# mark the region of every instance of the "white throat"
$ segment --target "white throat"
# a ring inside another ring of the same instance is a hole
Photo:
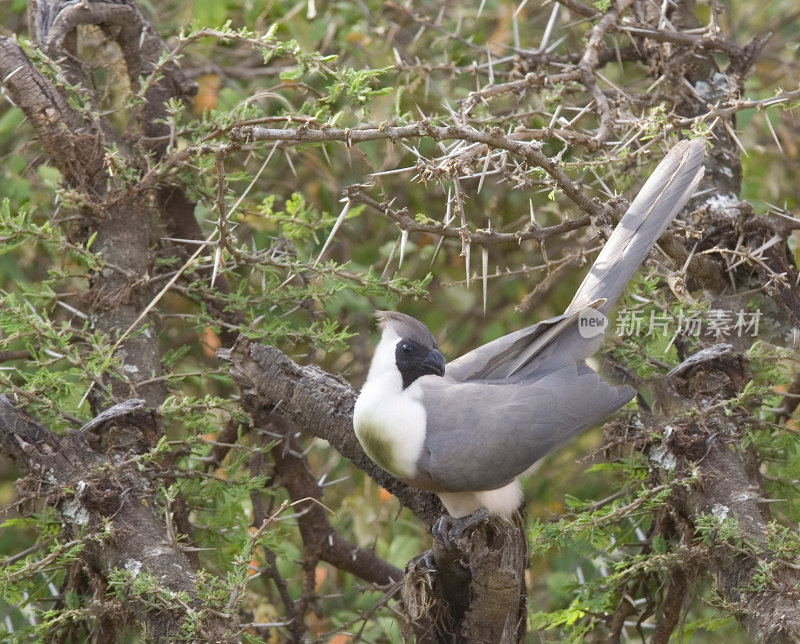
[[[374,353],[365,383],[364,389],[380,381],[383,388],[389,391],[393,390],[402,391],[402,376],[396,365],[396,347],[401,338],[395,331],[386,329],[383,333]]]

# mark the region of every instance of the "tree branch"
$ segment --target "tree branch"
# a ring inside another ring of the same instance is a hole
[[[316,366],[299,366],[276,348],[261,345],[240,336],[232,350],[218,352],[222,357],[230,362],[230,374],[242,390],[242,404],[254,414],[276,413],[295,424],[309,434],[328,441],[332,447],[390,492],[430,527],[444,509],[435,495],[409,487],[382,470],[367,457],[355,436],[352,426],[352,415],[357,393],[351,385],[339,377],[327,374]]]
[[[402,580],[403,572],[369,551],[355,546],[337,534],[331,525],[326,512],[320,503],[323,498],[322,490],[304,458],[293,427],[277,414],[265,414],[264,408],[248,408],[257,420],[259,427],[271,426],[283,435],[282,443],[275,446],[271,452],[275,462],[275,471],[296,505],[301,536],[305,545],[312,548],[321,560],[371,583],[382,585],[395,584]]]
[[[517,140],[516,136],[504,134],[498,127],[486,132],[468,126],[436,126],[427,120],[415,124],[403,126],[381,126],[377,128],[353,129],[328,128],[316,130],[303,126],[293,129],[276,129],[253,126],[232,129],[230,133],[231,141],[236,145],[257,141],[278,141],[295,144],[340,141],[348,145],[377,140],[396,140],[420,137],[428,137],[435,141],[458,140],[486,145],[493,148],[506,150],[524,163],[544,169],[562,191],[584,212],[604,219],[611,216],[613,209],[597,200],[587,197],[579,185],[568,176],[558,161],[547,156],[541,149],[541,144]]]
[[[800,574],[795,568],[776,561],[767,542],[769,513],[754,456],[737,444],[741,438],[739,428],[747,427],[752,411],[745,408],[730,408],[719,403],[736,396],[750,379],[749,368],[743,358],[731,352],[729,345],[717,345],[692,356],[670,372],[670,387],[662,390],[661,404],[668,416],[671,430],[662,442],[677,460],[673,470],[660,472],[663,477],[674,477],[676,472],[695,469],[697,482],[690,490],[674,490],[675,502],[696,527],[703,516],[715,518],[720,524],[727,519],[735,521],[738,533],[734,542],[717,538],[710,549],[711,557],[705,561],[717,581],[718,591],[737,606],[736,615],[745,627],[752,641],[782,643],[800,641],[800,616],[792,608],[797,602],[796,586],[800,581]],[[775,569],[768,587],[758,591],[759,562],[769,562]]]
[[[0,452],[13,459],[24,474],[16,485],[23,499],[47,500],[60,511],[64,529],[72,539],[85,533],[102,535],[109,524],[108,538],[87,544],[86,563],[106,580],[116,571],[126,570],[135,575],[140,571],[150,573],[160,589],[172,593],[186,593],[192,598],[189,605],[199,611],[194,617],[202,621],[202,629],[211,641],[231,642],[239,627],[234,616],[211,615],[209,611],[199,612],[205,605],[197,599],[196,580],[190,564],[184,555],[173,547],[165,533],[163,522],[152,512],[156,505],[135,464],[119,466],[90,447],[83,433],[73,430],[60,437],[16,408],[9,396],[0,396]],[[132,621],[144,623],[150,642],[173,642],[188,616],[184,610],[151,610],[146,602],[130,596],[125,605]],[[137,417],[140,432],[149,431],[142,423],[146,417]]]

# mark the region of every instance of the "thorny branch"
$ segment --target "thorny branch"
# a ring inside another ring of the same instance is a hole
[[[397,223],[401,230],[411,232],[426,233],[443,237],[462,240],[469,244],[481,246],[510,243],[519,243],[526,240],[542,241],[551,237],[562,235],[568,232],[585,228],[591,224],[589,215],[584,215],[574,220],[568,220],[554,226],[540,227],[532,224],[523,231],[512,233],[504,233],[490,230],[482,231],[471,231],[463,228],[455,229],[438,222],[434,223],[428,223],[420,222],[410,216],[406,210],[396,210],[386,203],[379,203],[363,192],[363,186],[357,185],[344,190],[347,198],[356,203],[361,203],[369,206],[374,210],[383,214]]]
[[[163,547],[162,526],[147,498],[150,494],[134,466],[113,464],[89,446],[86,435],[76,431],[59,437],[15,407],[9,396],[0,396],[0,453],[13,458],[21,467],[24,477],[17,483],[21,493],[26,489],[30,499],[48,500],[61,510],[66,533],[77,538],[87,531],[98,536],[87,542],[88,565],[96,567],[98,573],[106,576],[132,562],[137,562],[159,580],[159,589],[167,594],[188,593],[193,610],[198,608],[194,573],[184,555],[171,547]],[[177,629],[182,617],[168,611],[150,612],[139,602],[131,602],[127,609],[146,623],[154,642],[167,642]],[[209,618],[204,629],[208,637],[219,637],[221,641],[229,641],[222,633],[235,624],[229,616],[225,619]],[[49,472],[48,480],[42,479],[41,472]],[[147,423],[147,418],[140,418],[136,423]],[[109,531],[102,527],[106,522]]]
[[[385,126],[369,129],[340,129],[330,128],[318,130],[300,128],[292,130],[272,129],[255,126],[231,131],[231,139],[236,145],[256,141],[279,141],[300,143],[340,141],[349,146],[362,142],[384,139],[395,140],[419,137],[431,137],[435,142],[455,139],[505,150],[531,166],[542,167],[557,183],[559,188],[584,211],[598,217],[610,215],[608,209],[588,198],[576,183],[570,179],[558,162],[543,153],[540,145],[519,140],[515,137],[506,135],[496,128],[488,132],[475,129],[468,126],[437,126],[426,120],[417,124],[402,126]]]
[[[421,181],[452,182],[455,194],[447,199],[450,216],[442,223],[415,217],[385,193],[379,199],[367,194],[372,185],[356,184],[344,190],[348,201],[363,204],[398,227],[404,240],[411,233],[461,241],[467,259],[472,245],[487,249],[505,244],[573,238],[567,234],[609,224],[622,209],[623,200],[590,198],[582,182],[593,175],[605,190],[596,168],[629,167],[629,160],[681,130],[713,131],[718,155],[728,155],[729,165],[709,163],[709,176],[736,175],[736,135],[730,120],[739,111],[781,107],[799,99],[800,90],[781,91],[767,99],[747,100],[727,86],[715,94],[703,94],[698,87],[716,78],[714,55],[729,58],[730,88],[741,88],[763,41],[741,46],[725,38],[713,18],[707,27],[683,29],[672,11],[694,12],[687,2],[649,4],[619,0],[604,12],[575,0],[558,0],[550,13],[553,24],[565,10],[592,21],[583,48],[568,54],[553,51],[549,27],[538,48],[503,44],[500,57],[422,12],[387,3],[387,10],[409,22],[418,39],[429,31],[476,54],[472,66],[414,60],[397,49],[397,73],[465,75],[479,82],[446,118],[346,129],[309,117],[271,115],[217,127],[198,143],[179,149],[175,143],[190,133],[169,120],[163,101],[170,96],[190,96],[195,88],[177,68],[184,51],[201,38],[225,39],[261,50],[272,47],[270,39],[208,29],[196,30],[169,51],[133,3],[109,2],[64,3],[33,0],[31,35],[76,85],[88,85],[72,45],[76,27],[95,24],[121,46],[132,88],[145,106],[132,114],[141,128],[138,144],[150,153],[139,158],[104,116],[96,118],[97,97],[89,94],[90,112],[78,113],[63,94],[8,38],[0,39],[3,85],[22,107],[67,182],[84,194],[83,222],[98,222],[110,215],[125,224],[140,221],[139,235],[120,245],[122,228],[107,228],[99,243],[117,280],[96,297],[101,321],[109,331],[134,330],[167,292],[194,295],[179,279],[188,269],[210,275],[219,292],[205,291],[202,295],[230,340],[245,320],[242,311],[226,309],[225,270],[260,265],[296,274],[299,265],[277,251],[237,253],[230,225],[224,161],[265,141],[282,151],[336,141],[350,147],[371,141],[385,141],[390,149],[419,140],[436,142],[441,155],[427,158],[415,149],[416,165],[373,172],[375,181],[391,173],[415,171]],[[277,350],[241,340],[232,352],[234,373],[244,392],[243,404],[262,432],[278,426],[283,441],[272,455],[276,473],[294,501],[323,496],[286,422],[287,417],[306,432],[323,438],[389,489],[428,524],[442,511],[436,499],[395,482],[373,466],[355,444],[349,425],[354,389],[316,368],[298,366]],[[695,225],[705,236],[686,277],[698,279],[697,263],[735,257],[725,268],[733,284],[738,266],[759,272],[762,288],[774,286],[786,314],[800,320],[796,272],[783,243],[798,226],[792,218],[752,217],[734,226],[731,213],[707,201],[701,213],[711,225]],[[763,513],[752,493],[760,481],[743,454],[718,441],[720,432],[700,433],[669,444],[686,467],[698,460],[706,478],[675,507],[687,524],[708,509],[711,499],[728,505],[747,522],[748,535],[758,541],[764,530]],[[321,506],[312,503],[297,520],[306,550],[304,595],[296,604],[276,569],[276,557],[266,549],[267,574],[275,581],[287,612],[290,633],[299,642],[305,630],[301,622],[314,603],[313,566],[323,560],[377,584],[396,581],[399,570],[338,536]],[[513,231],[472,226],[466,211],[466,179],[477,180],[477,193],[487,177],[496,175],[510,185],[561,190],[583,214],[550,226],[515,222]],[[752,634],[766,633],[775,623],[789,633],[798,627],[779,602],[791,584],[775,585],[770,593],[735,596],[754,563],[745,550],[721,550],[707,566],[725,594],[742,603],[742,619]],[[143,495],[129,459],[105,461],[106,455],[87,447],[78,434],[59,439],[40,426],[22,448],[9,437],[35,426],[7,404],[11,430],[3,444],[22,465],[57,457],[62,449],[86,470],[109,468]],[[194,203],[174,179],[197,155],[217,155],[216,209],[219,216],[219,241],[205,237],[194,215]],[[138,208],[155,192],[157,210],[172,240],[202,246],[180,269],[148,274],[148,220]],[[688,583],[695,577],[687,562],[665,556],[672,578],[653,640],[667,641],[679,621]],[[603,66],[616,61],[640,61],[658,72],[651,88],[638,92],[617,86],[603,75]],[[92,521],[126,522],[132,506],[112,481],[89,500],[109,506],[93,508]],[[113,144],[139,173],[139,181],[122,189],[103,173]],[[131,390],[165,381],[153,361],[136,359],[154,351],[154,339],[147,345],[124,344],[144,376]],[[364,285],[359,275],[333,267],[302,265],[312,279],[332,277]],[[231,422],[208,460],[217,464],[238,440],[236,423]],[[640,610],[625,598],[608,623],[612,634],[620,638],[626,618]],[[173,562],[182,577],[172,586],[193,591],[193,568],[176,549]],[[642,503],[667,485],[659,480],[646,495],[611,513],[608,521],[640,512]],[[552,286],[573,263],[571,257],[549,261],[541,248]],[[160,524],[144,512],[134,525],[154,541],[161,539]],[[137,301],[124,314],[109,321],[121,293]],[[123,558],[111,548],[99,553],[103,573]],[[0,384],[33,402],[48,404],[4,377]],[[152,610],[144,617],[162,630],[174,627],[164,615]],[[783,414],[791,415],[797,399],[797,381],[784,399]],[[683,404],[702,391],[702,381],[681,390]],[[725,426],[718,407],[709,410],[708,425]],[[739,194],[735,180],[715,187],[726,196]],[[0,360],[28,359],[31,352],[0,352]],[[583,158],[581,153],[601,150],[614,161]],[[731,472],[735,487],[716,476],[717,468]],[[148,403],[156,408],[165,391],[151,391]],[[254,515],[264,521],[268,515],[254,499]],[[233,609],[242,593],[238,587],[225,608]],[[295,83],[305,93],[320,95],[310,84]],[[70,472],[58,481],[70,486],[78,474]],[[59,490],[46,488],[48,497],[60,503]],[[177,544],[170,519],[167,544]],[[234,617],[219,611],[211,615],[223,622]],[[131,257],[116,258],[116,251],[136,250]],[[147,291],[167,281],[159,297]],[[155,423],[150,441],[164,430]],[[285,67],[256,70],[271,75]],[[74,415],[59,412],[66,420],[80,422]],[[764,114],[776,144],[781,142]],[[521,305],[541,293],[535,288]],[[254,477],[264,465],[253,461]],[[218,623],[202,634],[213,637]],[[148,544],[133,543],[131,553]],[[746,573],[735,572],[744,559]],[[187,613],[194,604],[181,601]]]

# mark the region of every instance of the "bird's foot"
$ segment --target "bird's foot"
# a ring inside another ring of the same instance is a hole
[[[445,546],[449,548],[467,532],[472,530],[489,517],[487,510],[483,508],[481,508],[468,515],[457,518],[450,517],[449,515],[443,515],[436,521],[431,530],[433,537],[442,542]]]
[[[448,515],[441,516],[434,524],[431,529],[431,533],[434,538],[432,549],[421,554],[416,560],[419,566],[428,571],[436,571],[440,579],[446,578],[448,584],[468,584],[468,574],[464,563],[469,557],[469,534],[480,524],[490,517],[486,509],[482,508],[464,517],[454,518]]]
[[[433,550],[430,549],[420,554],[420,555],[414,559],[418,562],[417,568],[423,568],[421,569],[432,571],[437,570],[437,567]]]

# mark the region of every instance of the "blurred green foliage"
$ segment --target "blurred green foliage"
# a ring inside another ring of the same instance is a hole
[[[423,221],[446,218],[453,177],[423,177],[423,161],[444,154],[431,139],[359,144],[249,145],[224,160],[228,216],[237,237],[212,262],[233,287],[224,305],[245,315],[237,331],[283,349],[298,362],[313,362],[361,383],[372,338],[370,311],[396,307],[427,322],[450,357],[529,322],[561,313],[581,278],[581,267],[570,271],[527,311],[519,307],[535,285],[549,277],[552,261],[596,247],[585,235],[488,248],[484,314],[480,249],[473,248],[470,265],[459,241],[412,234],[401,251],[398,226],[364,206],[351,207],[326,247],[343,207],[342,192],[353,184],[370,183],[370,194]],[[419,121],[447,122],[472,90],[490,82],[491,61],[514,56],[515,37],[531,50],[540,43],[553,6],[546,3],[417,3],[254,0],[234,2],[152,0],[140,3],[170,46],[182,46],[181,66],[200,86],[193,106],[172,105],[170,152],[194,147],[198,151],[172,174],[157,166],[150,169],[182,185],[197,203],[195,214],[208,235],[219,217],[217,190],[221,179],[213,154],[203,154],[200,145],[221,142],[233,125],[258,120],[268,127],[370,127]],[[115,365],[109,343],[79,311],[91,274],[103,265],[87,240],[69,236],[71,200],[19,110],[7,101],[0,104],[0,338],[2,351],[28,351],[31,358],[0,364],[0,389],[26,399],[30,413],[57,432],[89,419],[87,388]],[[599,617],[614,610],[631,579],[641,580],[634,602],[647,602],[681,556],[677,546],[657,534],[649,553],[638,548],[678,479],[658,490],[646,487],[647,462],[634,452],[590,468],[576,462],[601,444],[596,429],[547,459],[526,482],[531,541],[530,625],[542,641],[579,641],[597,636]],[[265,477],[250,477],[247,458],[269,448],[244,435],[215,476],[203,476],[202,460],[221,425],[241,418],[235,388],[212,352],[222,323],[201,301],[208,284],[199,276],[162,302],[162,341],[170,395],[162,409],[167,438],[141,461],[174,458],[178,479],[159,490],[160,512],[180,493],[191,509],[210,605],[223,605],[234,587],[247,588],[241,602],[256,623],[280,623],[284,617],[279,596],[265,575],[249,580],[244,554],[250,542],[251,492],[265,489]],[[73,642],[91,632],[92,608],[86,597],[67,596],[58,610],[49,607],[70,563],[97,533],[67,544],[59,539],[58,520],[45,506],[25,518],[14,515],[14,464],[1,461],[0,503],[10,508],[0,529],[0,555],[9,557],[38,546],[0,572],[0,631],[17,642],[59,636]],[[307,444],[311,469],[331,482],[324,497],[337,531],[400,567],[430,544],[421,524],[324,443]],[[743,196],[764,212],[772,205],[796,209],[798,162],[796,106],[782,106],[738,115],[739,136],[745,147]],[[465,219],[471,228],[513,231],[523,227],[532,213],[542,227],[580,214],[542,175],[486,175],[467,163],[461,170]],[[399,641],[395,615],[380,603],[384,593],[322,563],[316,574],[318,613],[310,634],[322,641],[339,631],[365,641]],[[749,98],[760,99],[797,84],[797,42],[793,3],[725,2],[724,27],[741,41],[771,30],[770,56],[762,56],[746,89]],[[800,466],[796,437],[763,413],[748,436],[765,461],[768,485],[775,498],[771,542],[782,557],[797,558]],[[470,118],[483,129],[545,128],[557,108],[587,131],[597,123],[565,86],[530,96],[521,118],[515,95],[476,107]],[[695,600],[681,628],[683,641],[745,641],[742,631],[708,583],[691,589]],[[95,36],[94,78],[113,120],[123,129],[136,102],[115,58]],[[303,591],[302,544],[288,512],[259,538],[278,555],[278,567],[295,599]],[[626,163],[589,170],[572,149],[561,160],[592,196],[605,197],[604,188],[629,190],[641,177]],[[766,342],[752,348],[754,380],[747,394],[778,404],[774,386],[787,382],[785,364],[795,359]],[[679,359],[669,338],[649,337],[616,351],[643,376],[660,369],[646,355],[673,366]],[[121,571],[111,582],[110,595],[123,602],[130,593],[178,607],[183,598],[160,598],[155,580]],[[656,280],[641,279],[630,305],[678,313]],[[581,51],[588,24],[568,21],[565,9],[556,25],[557,52]],[[648,70],[623,62],[605,70],[611,82],[640,90],[652,82]],[[709,515],[697,529],[697,543],[736,541],[736,526]],[[24,1],[0,5],[0,29],[25,41]],[[655,109],[638,114],[643,132],[663,133],[665,114]],[[651,626],[647,621],[624,630],[633,642]],[[176,262],[152,241],[162,271]],[[288,500],[284,489],[269,488],[274,508]],[[548,155],[564,146],[555,139],[542,141]],[[137,172],[118,166],[128,182],[138,181]],[[523,72],[505,64],[505,80]],[[595,499],[616,497],[599,508]]]

